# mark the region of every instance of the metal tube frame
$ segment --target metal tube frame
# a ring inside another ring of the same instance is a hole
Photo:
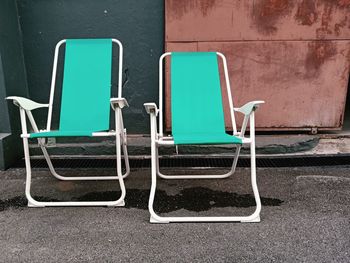
[[[113,108],[115,112],[115,131],[103,132],[97,132],[92,134],[93,137],[104,136],[116,136],[116,146],[117,176],[81,176],[77,177],[67,176],[63,176],[57,173],[53,165],[45,145],[45,138],[38,138],[38,143],[42,151],[51,173],[55,177],[60,180],[69,181],[75,181],[82,180],[86,181],[97,180],[118,180],[121,190],[121,195],[117,200],[111,201],[85,201],[73,202],[69,201],[55,202],[43,202],[35,200],[31,195],[30,191],[31,187],[31,178],[32,174],[31,170],[29,146],[28,144],[29,136],[27,128],[26,115],[35,133],[40,132],[30,110],[26,110],[20,107],[20,115],[22,130],[22,135],[25,159],[26,173],[26,188],[25,193],[28,200],[28,207],[35,207],[58,206],[125,206],[124,199],[126,195],[126,189],[123,179],[127,177],[130,173],[130,168],[129,164],[127,148],[126,129],[124,129],[122,114],[122,110],[118,105]],[[52,118],[53,99],[54,99],[56,75],[59,50],[62,44],[66,42],[66,40],[62,40],[56,44],[55,51],[51,87],[48,109],[48,114],[47,127],[46,131],[50,131]],[[115,38],[111,40],[119,45],[119,63],[118,98],[122,98],[122,76],[123,54],[123,48],[121,42]],[[123,151],[126,170],[124,174],[122,173],[121,162],[121,147]]]
[[[150,112],[151,139],[151,169],[152,179],[151,188],[148,206],[150,214],[150,223],[157,223],[184,222],[260,222],[261,203],[256,180],[255,127],[255,120],[254,115],[255,107],[247,114],[245,116],[242,127],[240,132],[237,131],[234,113],[234,110],[228,75],[227,64],[225,56],[221,53],[217,52],[217,55],[221,57],[223,61],[226,84],[229,102],[232,126],[234,135],[239,136],[242,140],[244,144],[250,144],[251,162],[251,180],[254,196],[256,203],[256,209],[251,215],[247,216],[201,217],[164,217],[156,214],[153,207],[156,189],[157,177],[158,176],[164,179],[221,179],[226,178],[234,174],[237,165],[239,153],[241,149],[241,145],[235,145],[236,148],[232,166],[229,172],[219,175],[166,175],[161,172],[160,173],[158,148],[161,146],[174,145],[173,137],[164,137],[163,132],[163,61],[166,56],[170,56],[171,52],[161,55],[159,62],[159,111],[156,107],[148,111]],[[244,137],[248,121],[249,119],[250,133],[249,138]],[[159,113],[159,134],[157,131],[157,116]]]

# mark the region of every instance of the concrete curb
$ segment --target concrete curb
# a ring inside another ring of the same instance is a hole
[[[268,136],[264,135],[262,136],[257,136],[257,154],[285,154],[302,152],[311,150],[317,146],[319,142],[319,136],[303,135],[286,135]],[[55,155],[109,155],[115,155],[115,145],[113,140],[104,140],[91,143],[77,142],[71,142],[65,143],[61,142],[52,144],[48,146],[50,154]],[[234,146],[230,145],[216,145],[212,146],[202,145],[192,145],[188,146],[178,146],[178,154],[199,154],[204,155],[217,154],[219,155],[232,154]],[[143,136],[129,136],[128,141],[128,151],[131,156],[146,155],[150,155],[150,138]],[[163,147],[159,150],[161,155],[170,155],[176,153],[176,149],[173,145],[169,147]],[[31,143],[31,155],[41,155],[41,151],[37,144]],[[242,149],[242,154],[249,154],[249,147],[245,146]]]

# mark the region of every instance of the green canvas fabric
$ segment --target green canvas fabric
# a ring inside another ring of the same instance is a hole
[[[112,39],[72,39],[66,41],[63,82],[59,130],[50,132],[31,134],[30,138],[45,137],[72,136],[91,136],[93,132],[104,131],[109,130],[110,116],[111,71],[112,71]]]
[[[242,140],[238,137],[227,134],[225,130],[224,114],[222,101],[220,81],[217,57],[216,52],[172,52],[171,61],[171,103],[172,125],[172,133],[175,144],[242,144]]]

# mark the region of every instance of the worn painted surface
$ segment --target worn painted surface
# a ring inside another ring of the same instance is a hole
[[[328,39],[349,39],[350,31],[350,0],[166,0],[166,41],[220,41],[243,40],[291,40]]]
[[[257,113],[257,128],[270,130],[291,129],[295,130],[316,127],[322,129],[338,129],[342,126],[349,75],[350,59],[350,0],[326,0],[292,1],[284,0],[226,1],[222,0],[208,1],[182,1],[166,0],[166,51],[219,51],[225,54],[228,60],[228,66],[235,106],[240,106],[250,100],[261,99],[267,102]],[[166,103],[166,126],[170,130],[169,85],[167,81]],[[225,92],[223,91],[226,115],[226,123],[229,125],[228,104]]]
[[[99,0],[40,0],[36,1],[28,0],[17,0],[21,27],[23,34],[23,43],[29,90],[31,98],[40,102],[48,102],[53,58],[55,45],[60,40],[66,38],[119,38],[124,46],[124,70],[123,79],[124,85],[123,94],[129,103],[130,107],[124,111],[124,121],[129,133],[149,133],[149,117],[143,107],[143,103],[149,101],[157,101],[158,89],[158,59],[164,49],[164,0],[158,0]],[[62,77],[62,62],[59,68],[57,95],[54,106],[57,111],[60,102],[60,84]],[[47,116],[47,111],[39,111],[36,115],[41,125],[45,123]],[[112,84],[113,94],[117,94],[117,74],[113,74],[115,78]],[[52,118],[57,127],[58,119],[57,113]]]

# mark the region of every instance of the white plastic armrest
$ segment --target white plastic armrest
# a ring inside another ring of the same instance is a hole
[[[148,114],[152,114],[154,113],[157,117],[158,113],[158,109],[156,104],[154,103],[144,103],[144,105],[145,109]]]
[[[14,96],[13,96],[6,97],[6,100],[13,100],[13,103],[17,106],[23,108],[24,110],[28,110],[30,111],[39,108],[47,107],[50,105],[48,104],[44,104],[38,103],[26,98]]]
[[[263,101],[252,101],[245,104],[245,105],[239,108],[234,108],[234,110],[243,113],[245,115],[249,115],[259,107],[260,105],[266,103]]]
[[[127,100],[124,98],[112,98],[110,99],[111,107],[114,109],[112,110],[116,110],[116,108],[122,108],[126,107],[124,106],[129,107]]]

